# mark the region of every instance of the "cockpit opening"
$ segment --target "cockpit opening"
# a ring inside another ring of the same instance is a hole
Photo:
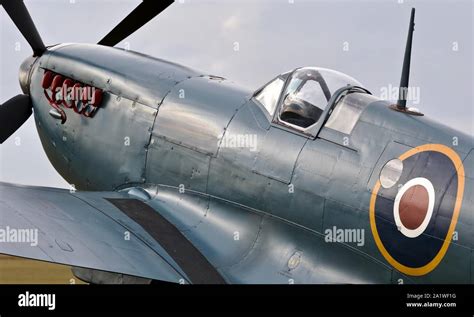
[[[354,79],[340,72],[324,68],[308,67],[304,67],[279,76],[261,89],[254,95],[256,100],[261,104],[272,118],[274,122],[292,127],[301,130],[305,130],[319,122],[333,94],[341,88],[348,86],[363,87],[360,83]]]
[[[338,89],[348,85],[357,86],[361,86],[361,84],[348,76],[336,71],[320,68],[313,68],[307,67],[295,70],[289,79],[282,98],[282,106],[280,107],[279,120],[302,128],[306,128],[318,122],[332,95]]]

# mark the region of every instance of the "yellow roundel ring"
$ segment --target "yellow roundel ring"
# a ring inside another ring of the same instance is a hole
[[[380,180],[377,181],[373,188],[371,196],[369,211],[371,230],[375,241],[378,248],[386,260],[397,270],[405,274],[413,276],[422,276],[434,270],[444,257],[447,251],[453,235],[458,219],[462,203],[464,188],[464,169],[462,161],[456,152],[447,146],[439,144],[425,144],[411,149],[398,157],[402,161],[418,153],[429,151],[439,152],[447,156],[453,163],[456,169],[457,176],[457,191],[453,214],[447,234],[439,251],[431,261],[425,265],[420,267],[410,267],[402,264],[393,258],[383,245],[378,232],[375,219],[375,205],[378,193],[381,186]]]

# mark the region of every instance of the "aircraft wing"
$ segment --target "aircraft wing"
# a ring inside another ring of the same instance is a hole
[[[170,223],[139,197],[147,194],[140,190],[121,192],[73,192],[63,189],[23,186],[0,183],[0,253],[96,270],[118,273],[151,279],[171,282],[204,283],[219,283],[224,281],[217,272],[192,244]]]
[[[391,283],[393,276],[392,270],[381,262],[343,244],[326,243],[324,236],[262,213],[246,209],[242,206],[189,190],[181,191],[177,188],[161,185],[134,187],[120,191],[100,192],[71,192],[67,190],[13,185],[0,182],[0,253],[64,264],[74,266],[74,272],[79,278],[96,283],[138,282],[135,278],[126,280],[126,276],[180,283],[206,284],[243,283],[345,283]],[[7,232],[13,229],[38,229],[37,246],[27,242],[5,241]],[[107,272],[125,274],[122,278],[118,276]],[[354,272],[353,267],[364,268]]]

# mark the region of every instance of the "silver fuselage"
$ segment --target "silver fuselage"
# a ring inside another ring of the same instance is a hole
[[[340,282],[368,283],[433,282],[472,283],[471,265],[474,241],[472,231],[474,176],[472,166],[474,159],[472,138],[422,117],[414,117],[392,111],[384,101],[377,101],[367,107],[355,127],[349,142],[333,130],[324,127],[315,139],[272,124],[261,107],[252,97],[253,93],[228,80],[138,53],[103,46],[82,44],[65,44],[50,48],[36,61],[30,74],[29,91],[33,101],[35,121],[46,154],[57,171],[78,190],[99,191],[117,190],[135,186],[149,187],[158,186],[171,194],[190,192],[199,196],[224,201],[239,210],[234,214],[223,213],[216,226],[234,226],[254,237],[252,248],[260,253],[248,267],[242,282],[265,281],[265,268],[271,264],[282,269],[281,276],[285,279],[289,259],[302,257],[306,274],[295,278],[308,282],[334,281],[333,275],[338,274]],[[451,242],[446,258],[430,273],[422,276],[409,276],[401,273],[388,264],[372,238],[369,214],[372,193],[382,164],[395,155],[410,148],[432,143],[452,146],[453,138],[457,140],[455,151],[464,163],[465,189],[456,229],[459,239]],[[87,118],[65,108],[68,120],[63,124],[49,114],[51,107],[45,98],[41,83],[45,69],[104,90],[104,99],[94,118]],[[346,243],[325,243],[325,232],[334,228],[358,228],[366,232],[364,245]],[[257,146],[243,147],[228,145],[229,137],[250,136]],[[254,214],[263,214],[269,220],[253,223]],[[225,246],[215,245],[216,252],[224,252]],[[196,226],[190,214],[188,228]],[[246,210],[250,215],[239,217],[241,210]],[[287,247],[283,253],[276,252]]]

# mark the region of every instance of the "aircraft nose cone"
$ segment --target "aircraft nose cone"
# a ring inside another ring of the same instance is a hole
[[[26,59],[23,62],[20,67],[19,72],[19,82],[22,90],[24,94],[29,94],[29,90],[31,75],[31,69],[37,58],[38,57],[36,57],[31,56]]]

